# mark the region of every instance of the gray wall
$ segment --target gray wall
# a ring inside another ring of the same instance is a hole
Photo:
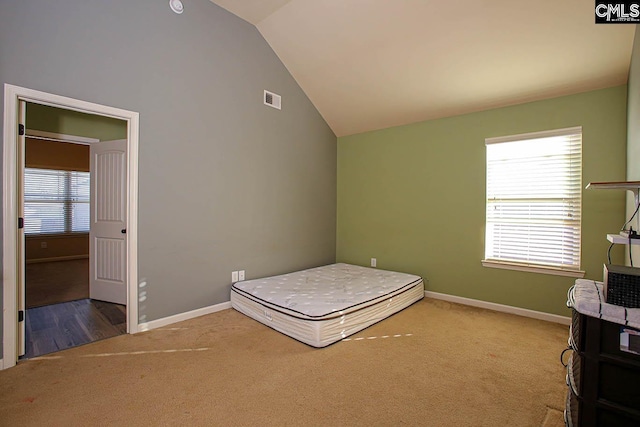
[[[147,300],[139,311],[148,321],[230,300],[231,270],[246,269],[247,279],[335,262],[336,137],[257,30],[253,26],[206,0],[186,0],[183,15],[173,14],[165,0],[2,0],[0,18],[0,82],[16,85],[134,111],[140,112],[139,193],[139,280],[147,281]],[[282,95],[282,112],[262,104],[263,89]]]

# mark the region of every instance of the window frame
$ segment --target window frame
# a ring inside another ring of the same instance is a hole
[[[488,247],[489,231],[488,226],[490,222],[488,213],[489,201],[488,197],[489,189],[489,183],[488,179],[489,169],[489,159],[487,155],[487,151],[485,148],[485,170],[486,174],[485,189],[485,225],[484,258],[480,261],[484,267],[531,272],[579,278],[584,277],[585,273],[581,268],[582,236],[582,154],[583,133],[581,126],[575,127],[528,133],[500,137],[488,138],[485,139],[485,146],[496,144],[514,142],[523,142],[529,140],[580,134],[580,151],[579,156],[580,160],[579,185],[579,189],[578,196],[580,200],[580,218],[578,232],[579,243],[578,256],[578,265],[574,268],[567,266],[562,266],[525,261],[521,262],[493,257],[488,257]]]
[[[76,236],[89,234],[91,225],[89,220],[87,229],[77,230],[73,230],[73,205],[80,203],[88,205],[90,211],[90,195],[91,187],[89,171],[59,169],[48,167],[25,167],[24,172],[23,197],[25,214],[24,234],[26,239],[33,238],[59,236]],[[26,213],[28,205],[33,203],[41,203],[61,204],[63,207],[63,231],[28,232]],[[58,199],[36,198],[31,198],[27,194],[27,176],[31,170],[53,172],[52,176],[63,176],[64,182],[63,186],[64,190],[63,198]],[[75,198],[72,189],[73,180],[79,178],[88,178],[88,195],[86,199],[79,200]],[[74,178],[74,174],[79,175]]]

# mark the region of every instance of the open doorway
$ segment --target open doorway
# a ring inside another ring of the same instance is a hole
[[[25,348],[25,259],[24,254],[25,238],[21,196],[24,161],[24,120],[26,103],[30,103],[121,120],[126,123],[126,139],[116,141],[122,148],[119,153],[113,154],[108,149],[100,155],[91,156],[92,162],[97,159],[97,167],[90,166],[91,171],[96,170],[98,174],[111,173],[107,166],[113,166],[118,173],[109,176],[108,180],[115,176],[123,177],[116,187],[121,189],[118,194],[122,202],[117,212],[125,212],[121,221],[112,221],[116,227],[101,227],[99,235],[92,235],[94,227],[90,230],[90,245],[96,245],[93,253],[97,253],[95,275],[91,274],[91,280],[98,279],[98,285],[116,283],[115,277],[121,278],[119,286],[113,287],[125,291],[122,296],[126,311],[126,333],[138,332],[137,240],[137,182],[139,113],[6,84],[4,88],[3,182],[3,302],[3,357],[0,361],[0,370],[14,366]],[[108,209],[101,211],[102,206],[96,203],[96,210],[108,221],[113,212]],[[97,286],[107,300],[111,287]],[[119,269],[104,268],[117,258]],[[109,191],[114,186],[106,186],[101,191]],[[118,158],[123,160],[114,162]]]
[[[27,359],[126,333],[126,301],[121,297],[117,302],[100,300],[90,292],[90,279],[94,265],[90,262],[91,190],[91,145],[106,140],[126,139],[127,123],[122,120],[26,102],[25,126],[26,126],[23,185],[25,242],[24,246],[25,268],[25,353],[21,358]]]

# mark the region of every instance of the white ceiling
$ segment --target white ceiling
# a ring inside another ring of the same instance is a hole
[[[241,0],[210,0],[255,25],[334,131],[339,136],[591,90],[627,83],[635,25],[609,24],[594,25],[594,2],[589,0]]]

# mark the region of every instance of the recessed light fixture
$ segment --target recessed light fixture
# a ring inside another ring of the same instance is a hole
[[[178,14],[182,14],[184,9],[184,8],[183,4],[181,0],[169,0],[169,4],[172,11]]]

